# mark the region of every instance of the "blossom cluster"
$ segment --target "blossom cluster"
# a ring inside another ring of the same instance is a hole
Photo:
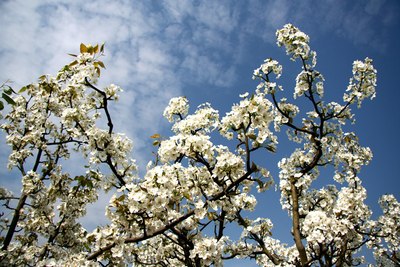
[[[105,47],[80,44],[80,53],[54,77],[50,75],[41,76],[38,82],[22,88],[1,125],[11,150],[7,167],[20,171],[22,189],[19,196],[0,187],[0,199],[10,211],[7,216],[0,215],[3,248],[0,253],[0,259],[4,265],[53,266],[128,266],[223,266],[223,261],[234,258],[248,258],[263,266],[350,266],[365,263],[365,259],[356,255],[364,245],[372,249],[379,263],[399,265],[400,227],[400,204],[393,195],[385,195],[379,200],[384,214],[375,220],[366,202],[367,193],[360,176],[361,168],[372,160],[372,151],[367,147],[360,146],[356,133],[345,131],[343,125],[354,120],[350,107],[375,96],[376,72],[370,59],[354,62],[352,78],[343,99],[344,103],[324,102],[324,77],[316,69],[316,53],[310,49],[310,38],[293,25],[288,24],[276,32],[278,46],[284,46],[292,60],[301,59],[301,67],[294,89],[294,101],[303,98],[310,106],[309,110],[300,111],[300,106],[279,95],[284,93],[282,87],[272,80],[272,74],[278,80],[283,68],[275,59],[267,59],[253,73],[253,78],[261,81],[253,93],[240,94],[240,100],[223,116],[207,102],[190,114],[189,100],[184,97],[172,98],[162,114],[172,125],[172,136],[166,138],[153,134],[157,150],[143,177],[138,178],[135,160],[131,158],[132,142],[123,134],[115,133],[109,106],[123,89],[113,84],[102,89],[96,86],[104,65],[99,59]],[[262,158],[252,156],[266,150],[274,152],[278,147],[277,132],[285,126],[288,138],[295,143],[293,152],[278,162],[281,205],[293,223],[289,231],[295,242],[287,245],[274,237],[272,219],[264,217],[251,218],[257,204],[257,194],[265,193],[273,182]],[[101,190],[112,191],[112,196],[105,210],[109,223],[99,226],[90,232],[80,224],[89,203],[95,202]],[[69,172],[62,164],[75,157],[83,164],[81,170],[76,166]],[[235,240],[228,236],[228,231],[237,226],[242,234]],[[215,144],[213,137],[219,133],[230,144]],[[321,177],[327,181],[321,188],[315,181]]]
[[[263,91],[268,94],[269,93],[275,93],[277,85],[275,82],[271,82],[269,74],[273,73],[276,75],[276,79],[279,79],[282,73],[282,67],[279,63],[278,61],[269,58],[269,59],[264,60],[264,63],[258,68],[254,70],[252,78],[255,79],[260,79],[262,82],[257,86],[257,90],[255,91],[261,91],[261,89],[265,89]],[[282,90],[282,88],[278,86],[278,89]]]
[[[388,265],[393,263],[387,261],[387,257],[398,257],[400,249],[400,204],[393,195],[384,195],[379,199],[379,203],[381,206],[383,211],[383,215],[378,219],[378,223],[380,228],[380,236],[383,237],[386,246],[382,245],[382,243],[375,242],[370,245],[374,246],[374,254],[376,258],[385,259]]]
[[[309,43],[310,39],[308,35],[301,31],[296,27],[291,24],[286,24],[284,27],[276,32],[277,42],[278,46],[285,46],[287,55],[291,55],[291,59],[294,60],[297,58],[301,58],[305,60],[309,59],[310,55],[310,48]]]
[[[56,76],[46,75],[40,77],[37,83],[23,87],[14,99],[15,104],[11,106],[11,110],[5,117],[1,127],[7,134],[6,139],[11,148],[8,164],[9,169],[15,168],[19,170],[22,178],[22,189],[19,197],[11,194],[5,197],[13,213],[8,213],[12,218],[1,221],[6,224],[2,226],[15,241],[3,239],[3,249],[0,255],[2,262],[12,265],[57,265],[61,259],[73,259],[77,262],[86,262],[83,252],[88,245],[87,232],[81,225],[80,218],[86,214],[86,206],[98,199],[98,191],[102,188],[107,190],[122,181],[122,175],[126,181],[134,177],[135,165],[127,156],[132,148],[131,143],[126,137],[113,132],[111,124],[108,130],[100,130],[97,122],[102,112],[108,113],[106,102],[117,99],[118,86],[111,85],[102,90],[95,87],[100,74],[100,68],[105,66],[98,59],[102,52],[99,46],[89,46],[81,45],[81,54],[71,63],[60,70]],[[65,171],[60,163],[77,156],[78,151],[89,160],[82,162],[82,166],[75,170],[83,171],[83,175],[73,175]],[[108,176],[100,172],[100,163],[108,165],[112,170]],[[17,224],[9,223],[18,218]],[[19,198],[19,203],[13,202]]]
[[[348,86],[346,92],[343,97],[343,101],[351,103],[357,103],[357,106],[360,107],[363,100],[367,98],[373,99],[375,97],[376,93],[375,89],[377,81],[377,72],[372,64],[372,60],[366,57],[364,61],[356,60],[353,64],[353,77],[351,78]]]
[[[221,120],[220,134],[229,139],[233,139],[235,132],[240,141],[245,142],[250,138],[252,146],[256,148],[268,145],[274,147],[277,143],[277,138],[269,128],[270,123],[274,120],[275,109],[271,101],[266,98],[264,93],[258,92],[251,96],[247,94],[242,95],[242,99],[239,104],[235,104],[232,108]]]
[[[299,97],[308,92],[311,90],[316,93],[319,97],[323,97],[324,90],[323,83],[324,79],[320,73],[317,71],[314,70],[310,71],[304,71],[300,72],[296,78],[296,83],[294,95],[294,98]],[[312,86],[314,82],[315,82],[314,86]],[[318,82],[314,81],[318,80]]]
[[[167,118],[168,121],[173,122],[176,117],[181,116],[186,116],[188,112],[189,107],[188,104],[188,100],[184,97],[176,97],[171,99],[168,106],[164,111],[163,115]]]

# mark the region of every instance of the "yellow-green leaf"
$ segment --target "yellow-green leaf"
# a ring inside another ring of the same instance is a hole
[[[38,80],[42,82],[46,80],[46,75],[43,75],[39,77]]]
[[[191,200],[192,200],[192,199],[191,195],[187,192],[183,192],[183,195],[186,199]]]
[[[125,200],[126,196],[127,195],[122,195],[116,199],[117,201],[122,202]]]
[[[93,54],[94,50],[92,46],[91,45],[87,47],[87,52],[91,54]]]
[[[30,86],[33,86],[30,84],[27,85],[21,88],[18,92],[18,93],[22,93],[26,91]]]
[[[247,134],[247,135],[250,139],[254,140],[258,137],[254,134]]]
[[[100,67],[105,68],[105,66],[103,62],[101,61],[97,61],[97,63]]]
[[[82,43],[80,45],[80,53],[83,53],[88,52],[88,48]]]
[[[265,148],[270,151],[272,152],[276,152],[276,147],[273,145],[266,145]]]
[[[160,138],[160,134],[156,134],[158,133],[154,134],[151,136],[150,137],[150,138],[155,139]]]
[[[161,142],[157,140],[153,142],[153,146],[158,146],[160,143]]]
[[[72,62],[68,65],[71,67],[77,64],[79,62],[76,60]]]
[[[94,53],[98,53],[99,51],[99,46],[97,43],[96,46],[95,45],[93,49]]]

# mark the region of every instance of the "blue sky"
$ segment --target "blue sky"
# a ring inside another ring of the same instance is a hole
[[[125,90],[119,102],[113,109],[117,131],[124,132],[134,140],[135,148],[134,155],[143,166],[151,157],[151,141],[148,137],[157,132],[169,136],[168,126],[161,113],[171,97],[181,95],[187,96],[193,109],[202,102],[209,102],[223,114],[229,110],[232,104],[239,101],[239,94],[253,91],[258,84],[251,79],[252,72],[268,57],[276,58],[284,66],[281,81],[286,95],[291,100],[295,78],[300,69],[300,64],[289,61],[283,48],[278,48],[275,43],[275,31],[287,23],[293,23],[310,36],[312,49],[318,53],[318,69],[325,77],[326,99],[340,101],[351,74],[351,63],[357,59],[372,58],[378,71],[377,97],[372,101],[365,101],[362,108],[356,111],[357,124],[349,128],[357,133],[362,144],[371,147],[374,157],[370,165],[363,169],[361,175],[369,194],[368,203],[378,212],[376,203],[380,195],[390,192],[400,199],[400,180],[398,176],[400,142],[398,137],[400,88],[398,83],[400,38],[398,32],[400,25],[400,1],[359,0],[291,1],[286,0],[256,1],[140,1],[107,0],[85,1],[51,0],[5,0],[0,2],[0,83],[10,78],[16,88],[32,82],[43,73],[55,74],[58,69],[71,60],[67,53],[77,53],[80,43],[106,43],[105,72],[99,84],[104,85],[112,83],[122,86]],[[5,168],[7,153],[2,135],[0,154],[0,183],[17,189],[17,184],[6,173]],[[284,147],[275,155],[264,154],[258,161],[274,169],[280,156],[288,156],[293,147]],[[279,210],[278,218],[285,218],[285,214]],[[99,210],[104,206],[105,200],[98,205]],[[265,195],[261,201],[271,201]],[[276,179],[278,174],[271,169]]]

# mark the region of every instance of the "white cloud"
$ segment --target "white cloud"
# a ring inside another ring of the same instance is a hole
[[[273,29],[277,29],[281,27],[285,24],[289,22],[288,20],[289,14],[289,10],[291,7],[290,3],[286,0],[282,1],[270,1],[269,5],[265,7],[265,9],[261,8],[266,14],[265,18],[266,17],[268,21],[269,26],[273,28]]]
[[[206,1],[201,4],[195,8],[195,15],[198,21],[204,24],[214,31],[219,31],[227,33],[233,31],[238,23],[238,14],[237,6],[232,5],[231,1]]]
[[[182,94],[182,81],[190,77],[195,77],[194,81],[223,86],[229,85],[220,81],[219,77],[224,68],[219,54],[228,53],[230,43],[227,37],[237,24],[237,13],[228,2],[222,3],[207,2],[194,5],[189,2],[185,4],[180,2],[152,3],[159,6],[153,6],[149,3],[124,1],[107,1],[103,0],[86,2],[76,1],[28,1],[19,0],[2,3],[1,35],[7,37],[0,45],[1,56],[0,63],[1,69],[0,80],[12,79],[17,87],[32,82],[43,73],[55,74],[58,69],[70,60],[66,54],[76,52],[80,42],[91,43],[106,42],[106,56],[105,60],[107,68],[103,73],[102,85],[113,82],[122,86],[126,90],[117,108],[124,116],[115,117],[116,124],[123,125],[129,136],[135,139],[142,138],[143,125],[147,125],[154,130],[160,127],[159,123],[163,108],[171,96]],[[232,68],[223,74],[235,76]],[[210,48],[215,52],[209,53]]]
[[[118,0],[112,1],[103,0],[82,2],[77,0],[71,1],[64,0],[30,1],[16,0],[4,2],[0,5],[2,10],[0,35],[5,37],[0,44],[0,80],[13,79],[18,87],[33,81],[43,73],[54,73],[69,60],[65,53],[76,52],[80,42],[91,43],[106,42],[106,61],[107,68],[104,72],[103,85],[113,82],[123,86],[126,91],[117,107],[119,114],[126,114],[115,118],[116,124],[123,125],[130,137],[137,139],[143,138],[144,125],[150,125],[151,131],[159,128],[160,115],[169,97],[182,94],[182,89],[190,83],[210,84],[225,87],[231,86],[235,82],[236,72],[234,64],[237,56],[241,54],[241,44],[246,42],[245,34],[261,36],[265,41],[274,42],[274,33],[277,28],[288,22],[298,22],[314,24],[317,19],[319,28],[353,38],[355,42],[368,43],[376,33],[370,29],[371,20],[369,16],[378,16],[380,11],[389,9],[378,1],[371,0],[362,6],[356,5],[354,9],[349,9],[345,1],[335,1],[325,4],[305,0],[297,3],[286,1],[250,1],[246,4],[227,1],[207,1],[195,3],[188,1],[147,2]]]
[[[149,136],[154,133],[163,125],[161,115],[164,107],[172,96],[181,95],[184,82],[199,82],[224,86],[229,85],[220,81],[219,74],[235,76],[232,66],[228,71],[224,70],[224,64],[220,64],[221,57],[216,55],[229,53],[229,34],[236,26],[236,11],[232,11],[231,5],[226,1],[224,6],[212,2],[193,5],[189,2],[185,4],[176,2],[156,3],[152,6],[149,2],[113,1],[102,0],[89,2],[60,0],[30,1],[18,0],[0,3],[2,15],[0,19],[0,35],[5,37],[0,44],[0,80],[12,79],[17,87],[33,82],[44,73],[55,74],[59,68],[73,59],[65,54],[77,52],[80,42],[93,44],[101,42],[106,42],[106,55],[104,59],[107,69],[103,71],[102,86],[112,83],[120,84],[125,90],[119,102],[112,107],[115,131],[124,132],[134,140],[135,156],[142,165],[152,156],[146,144],[150,144]],[[104,208],[104,201],[100,201],[93,209]],[[2,154],[2,162],[6,161],[6,156]]]
[[[316,31],[329,32],[343,36],[357,44],[370,45],[381,48],[384,44],[385,29],[379,32],[370,24],[377,23],[383,27],[393,22],[398,10],[387,3],[374,0],[356,4],[345,1],[329,1],[325,3],[307,0],[294,2],[277,0],[263,1],[254,0],[243,3],[230,1],[159,1],[99,0],[95,1],[63,0],[15,0],[0,3],[0,35],[3,39],[0,43],[0,82],[10,79],[14,81],[16,87],[32,82],[43,73],[55,74],[57,70],[70,60],[66,53],[76,53],[80,42],[89,43],[106,42],[105,70],[101,85],[115,83],[122,86],[125,90],[119,102],[113,106],[115,127],[117,131],[124,132],[135,141],[135,156],[142,165],[152,154],[147,150],[150,143],[148,136],[158,131],[163,126],[161,114],[170,97],[183,94],[193,83],[208,86],[231,87],[237,79],[236,61],[240,57],[244,57],[244,48],[248,42],[247,37],[259,36],[267,43],[275,43],[274,34],[276,29],[289,22],[303,24]],[[386,16],[380,16],[384,11]],[[1,154],[3,161],[5,156]]]

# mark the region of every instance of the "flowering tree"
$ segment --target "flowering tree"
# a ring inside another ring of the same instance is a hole
[[[60,70],[56,76],[42,76],[37,83],[24,87],[11,99],[12,92],[8,90],[4,98],[10,105],[12,111],[4,115],[2,126],[11,150],[7,168],[18,170],[22,178],[22,190],[18,196],[4,188],[0,189],[4,210],[1,216],[1,263],[5,265],[52,266],[86,266],[109,265],[123,266],[132,262],[136,266],[221,266],[223,261],[235,258],[252,258],[261,266],[351,266],[361,264],[364,260],[358,253],[362,247],[371,248],[379,263],[398,266],[400,262],[400,206],[393,195],[385,195],[379,200],[384,214],[375,220],[371,219],[371,212],[364,202],[367,196],[358,174],[361,168],[371,160],[372,154],[369,148],[360,145],[354,132],[344,132],[342,126],[353,121],[352,106],[360,106],[364,99],[375,97],[376,73],[370,58],[353,62],[353,75],[340,103],[323,101],[324,87],[322,74],[316,70],[316,53],[310,49],[308,36],[289,23],[276,32],[278,46],[284,46],[292,60],[300,63],[301,72],[297,75],[293,98],[306,98],[310,108],[301,114],[298,106],[281,97],[283,90],[277,83],[283,69],[276,60],[268,59],[253,73],[253,78],[260,81],[254,93],[241,95],[241,100],[223,117],[207,103],[199,106],[193,114],[188,115],[188,100],[183,97],[172,98],[163,115],[172,123],[173,136],[164,140],[157,134],[151,136],[158,150],[155,160],[149,163],[145,176],[139,179],[134,159],[130,158],[132,143],[127,137],[114,131],[109,105],[118,99],[119,86],[112,85],[100,90],[96,84],[104,64],[98,59],[103,53],[103,46],[81,45],[79,54],[73,62]],[[285,244],[273,237],[273,225],[271,219],[246,217],[256,206],[255,192],[267,194],[272,182],[269,172],[253,156],[256,151],[276,151],[278,142],[277,134],[282,128],[286,128],[288,138],[295,143],[293,153],[279,162],[279,185],[282,208],[288,212],[293,226],[288,230],[293,236],[294,244]],[[79,219],[85,215],[87,205],[96,201],[101,190],[114,192],[105,212],[111,223],[89,232],[82,226]],[[61,166],[74,153],[82,154],[86,161],[84,174],[72,175]],[[318,189],[311,186],[318,177],[321,166],[329,166],[333,170],[331,184]],[[214,144],[209,135],[215,130],[232,143],[233,150],[227,146]],[[238,226],[242,232],[238,240],[231,239],[225,232],[228,225]]]

